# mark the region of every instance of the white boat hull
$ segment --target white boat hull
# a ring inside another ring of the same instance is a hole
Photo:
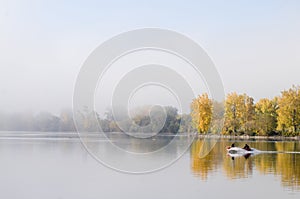
[[[228,154],[232,155],[235,154],[239,155],[243,156],[241,155],[251,154],[255,154],[260,153],[260,151],[255,149],[256,148],[252,148],[251,151],[246,150],[242,148],[236,147],[232,147],[228,149],[227,150]]]

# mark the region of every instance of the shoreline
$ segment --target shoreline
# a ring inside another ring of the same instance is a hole
[[[197,138],[218,138],[231,139],[248,140],[261,140],[278,141],[300,141],[300,136],[293,136],[289,137],[281,136],[258,136],[240,135],[241,136],[235,135],[200,135],[198,134],[194,137]]]
[[[300,141],[300,136],[289,136],[291,137],[283,136],[260,136],[238,135],[229,135],[209,134],[187,133],[179,133],[175,134],[169,133],[164,133],[159,135],[160,136],[183,136],[194,137],[195,139],[210,138],[230,139],[243,140],[259,140],[280,141]],[[25,137],[30,138],[48,137],[69,138],[79,138],[77,132],[75,131],[63,132],[52,132],[30,131],[0,131],[0,138],[14,137],[19,138]],[[97,132],[86,132],[88,136],[95,136]],[[120,133],[122,134],[122,132],[110,132],[106,134],[112,134],[112,135]]]

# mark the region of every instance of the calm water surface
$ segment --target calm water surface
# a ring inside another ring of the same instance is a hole
[[[252,140],[246,141],[250,146],[265,151],[280,151],[280,153],[262,153],[248,158],[240,157],[233,159],[226,154],[225,147],[233,142],[242,147],[246,142],[237,140],[219,140],[211,152],[203,160],[198,157],[200,148],[203,144],[203,140],[195,140],[189,150],[176,162],[167,168],[154,173],[137,175],[120,173],[104,166],[91,157],[86,151],[77,138],[70,139],[56,138],[49,136],[41,136],[37,134],[27,134],[18,138],[6,136],[2,136],[0,140],[0,198],[17,199],[48,199],[63,198],[67,199],[112,198],[152,198],[190,198],[249,198],[300,198],[300,154],[281,153],[291,151],[300,151],[300,142],[272,141],[256,141]],[[120,142],[127,143],[126,139],[120,138]],[[106,145],[99,141],[99,145]],[[158,139],[166,139],[162,137]]]

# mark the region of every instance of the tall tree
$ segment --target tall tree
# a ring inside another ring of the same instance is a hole
[[[190,114],[182,114],[180,117],[181,122],[180,123],[180,127],[179,132],[182,133],[191,133],[196,131],[197,130],[193,127],[192,122],[192,118]]]
[[[225,131],[231,133],[244,133],[251,134],[254,130],[254,123],[255,113],[254,102],[253,98],[246,95],[247,94],[240,95],[234,92],[227,95],[227,97],[225,101]]]
[[[277,105],[277,100],[275,99],[271,100],[264,98],[262,99],[260,99],[255,105],[255,109],[256,117],[255,119],[256,131],[258,135],[271,135],[275,132],[277,125],[277,113],[276,111],[278,106]]]
[[[59,131],[59,126],[60,118],[51,114],[52,113],[46,112],[40,112],[35,118],[35,125],[34,123],[35,129],[33,129],[37,131],[52,132],[50,131],[55,132]]]
[[[59,130],[64,132],[65,131],[75,131],[75,127],[73,119],[73,113],[71,109],[65,109],[61,111],[60,118],[60,126]]]
[[[178,116],[178,112],[177,108],[169,106],[164,107],[164,108],[166,112],[166,120],[164,125],[161,131],[159,132],[175,133],[173,134],[178,133],[178,132],[180,125],[180,117]]]
[[[279,107],[277,111],[278,117],[278,125],[277,129],[288,135],[291,134],[299,134],[300,118],[300,86],[293,86],[293,87],[286,91],[281,92],[281,96],[278,99],[278,105]]]
[[[226,99],[225,102],[225,123],[224,128],[225,126],[225,131],[231,133],[236,133],[240,130],[244,120],[245,104],[243,95],[239,95],[235,92],[228,94]]]
[[[255,110],[254,99],[251,97],[245,94],[243,95],[244,99],[245,107],[244,118],[242,122],[242,127],[243,131],[247,134],[251,134],[254,131],[255,127]]]
[[[199,133],[207,133],[209,130],[211,124],[213,113],[213,111],[212,100],[208,98],[208,94],[206,93],[204,93],[193,100],[191,105],[191,109],[192,125],[196,128]]]
[[[219,134],[223,131],[222,130],[224,123],[224,111],[225,113],[224,106],[224,101],[222,102],[217,101],[213,100],[213,114],[211,124],[211,132],[215,134]]]

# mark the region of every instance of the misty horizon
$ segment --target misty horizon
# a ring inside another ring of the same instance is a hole
[[[115,35],[129,30],[146,27],[162,27],[179,32],[191,38],[202,46],[213,61],[223,82],[225,93],[235,92],[246,93],[256,100],[266,97],[271,98],[279,95],[281,91],[299,83],[300,61],[298,54],[300,46],[299,3],[295,2],[284,3],[262,4],[258,6],[248,3],[236,3],[235,7],[223,2],[210,2],[206,4],[197,3],[192,7],[181,6],[178,2],[173,2],[174,9],[169,7],[169,3],[155,3],[158,9],[155,13],[144,3],[129,6],[125,3],[118,3],[123,6],[115,7],[113,3],[105,2],[99,3],[95,2],[90,5],[80,5],[75,2],[71,10],[66,2],[61,4],[62,9],[58,9],[55,2],[32,2],[28,4],[21,1],[17,3],[7,0],[0,11],[1,22],[0,41],[0,51],[1,55],[0,64],[0,94],[1,98],[0,111],[15,112],[31,111],[35,113],[43,110],[58,114],[65,107],[71,108],[75,82],[81,67],[91,52],[103,42]],[[101,5],[104,10],[114,10],[114,12],[95,12],[92,16],[88,10],[96,11],[95,8]],[[82,14],[78,23],[72,23],[72,19],[77,19],[77,12]],[[106,79],[114,81],[114,75],[110,75]],[[201,87],[195,92],[199,94],[203,91]],[[128,7],[127,13],[121,7]],[[143,13],[144,17],[139,17],[139,13]],[[170,24],[170,20],[177,22]],[[192,76],[187,79],[193,81]],[[207,12],[211,9],[215,12]],[[162,104],[166,104],[162,98]],[[55,18],[52,13],[56,13]]]

